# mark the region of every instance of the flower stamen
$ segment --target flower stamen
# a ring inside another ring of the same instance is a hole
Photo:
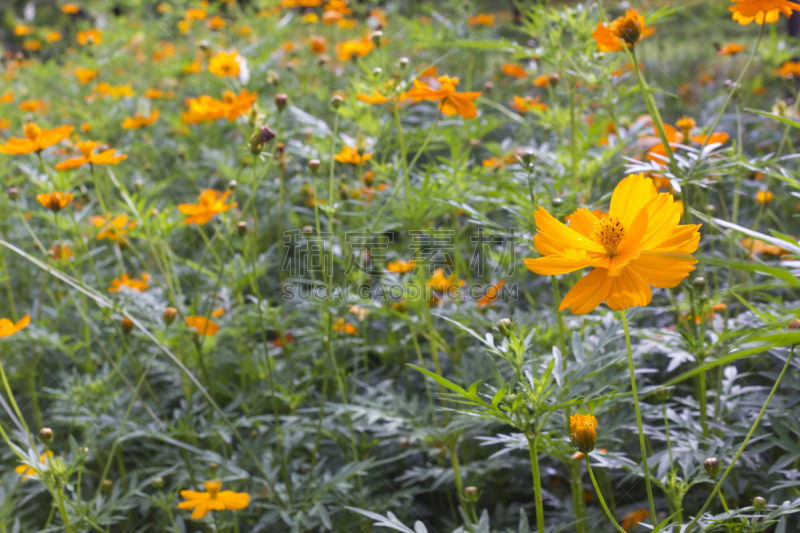
[[[607,216],[594,223],[593,240],[604,247],[608,256],[613,257],[617,256],[617,248],[620,243],[626,236],[626,230],[618,216]]]

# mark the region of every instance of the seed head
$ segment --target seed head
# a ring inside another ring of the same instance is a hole
[[[286,94],[280,93],[275,95],[275,103],[278,110],[281,111],[284,109],[288,101],[288,97]]]

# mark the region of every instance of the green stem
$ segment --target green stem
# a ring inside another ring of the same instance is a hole
[[[682,533],[689,533],[707,509],[727,477],[730,473],[737,461],[752,437],[772,399],[789,367],[794,355],[796,345],[792,345],[789,357],[787,359],[785,364],[763,406],[760,412],[756,418],[743,442],[727,468],[718,481],[705,503],[692,521],[688,525]]]
[[[641,413],[637,391],[632,353],[628,323],[625,310],[620,311],[624,328],[625,340],[627,351],[630,379],[637,423],[645,482],[649,505],[651,519],[655,525],[657,520],[651,485],[650,474],[647,458],[646,446]]]
[[[588,452],[584,456],[585,461],[591,480],[598,497],[600,503],[609,519],[617,530],[621,533],[628,533],[617,522],[607,506],[605,502],[594,475],[591,466]]]
[[[531,436],[527,436],[529,447],[531,465],[534,484],[537,530],[538,533],[545,533],[543,506],[540,472],[538,458],[537,439],[535,435]]]

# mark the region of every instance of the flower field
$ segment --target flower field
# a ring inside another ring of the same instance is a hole
[[[786,0],[498,3],[467,1],[250,0],[10,2],[0,16],[0,533],[165,532],[646,533],[784,533],[800,531],[800,343],[800,175],[795,146],[800,140],[800,5]]]

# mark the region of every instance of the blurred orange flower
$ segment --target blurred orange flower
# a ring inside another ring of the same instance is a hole
[[[413,259],[408,260],[410,261],[397,260],[389,263],[386,267],[388,271],[395,273],[405,273],[410,271],[416,267],[417,261]]]
[[[800,10],[800,4],[795,3],[787,0],[730,0],[738,3],[728,9],[733,13],[732,19],[737,21],[741,25],[747,25],[754,21],[762,26],[764,22],[771,23],[777,22],[781,13],[788,17],[792,16],[792,12]]]
[[[238,51],[234,50],[228,53],[221,51],[215,56],[210,59],[208,69],[209,72],[219,77],[234,76],[238,76],[241,70],[240,67],[240,60]]]
[[[74,127],[70,125],[66,125],[60,126],[51,130],[43,129],[33,123],[29,123],[24,126],[24,132],[25,138],[10,138],[4,145],[0,145],[0,152],[9,155],[21,155],[39,152],[48,147],[56,144],[67,137],[73,131]]]
[[[515,63],[507,63],[502,66],[502,72],[507,75],[517,78],[523,78],[527,77],[527,72],[519,65]]]
[[[450,116],[457,113],[464,118],[475,118],[477,115],[477,109],[473,102],[482,94],[479,92],[473,92],[457,93],[455,87],[459,82],[459,78],[444,76],[440,76],[437,81],[440,85],[440,89],[435,89],[417,79],[414,80],[414,87],[404,95],[416,101],[428,100],[429,101],[439,101],[439,109],[446,116]]]
[[[27,315],[14,324],[11,320],[4,318],[0,319],[0,338],[10,337],[28,326],[30,322],[30,315]]]
[[[81,84],[85,84],[89,83],[95,79],[98,75],[98,71],[93,69],[80,67],[73,70],[78,80]]]
[[[138,292],[142,292],[149,288],[150,277],[147,273],[143,273],[139,279],[129,277],[125,272],[120,279],[113,279],[110,286],[107,291],[115,293],[121,292],[123,286],[127,287],[131,290]]]
[[[80,12],[80,7],[74,4],[67,3],[62,6],[62,12],[66,14],[76,14]]]
[[[745,50],[745,45],[734,43],[728,43],[720,48],[718,52],[718,56],[724,56],[735,55]]]
[[[352,40],[336,44],[336,50],[339,60],[344,61],[356,58],[364,57],[376,47],[369,36],[365,36],[360,40]]]
[[[479,14],[477,15],[468,17],[468,22],[472,27],[483,26],[494,26],[495,22],[495,16],[487,14]]]
[[[73,199],[73,194],[66,192],[56,191],[54,192],[37,194],[36,198],[40,203],[40,204],[54,212],[57,213],[69,204]]]
[[[81,30],[76,33],[76,38],[79,44],[83,45],[92,44],[102,44],[102,32],[98,29],[91,29],[89,30]]]
[[[190,224],[194,223],[200,225],[207,224],[215,215],[226,212],[232,208],[237,206],[237,203],[225,203],[231,191],[229,190],[222,193],[212,189],[207,189],[200,195],[198,204],[182,204],[178,205],[178,209],[182,214],[190,215],[182,222],[185,224]]]
[[[130,230],[136,227],[136,222],[131,220],[125,215],[120,215],[112,219],[110,214],[106,217],[98,216],[94,216],[89,220],[100,230],[96,237],[96,240],[102,240],[107,239],[113,242],[118,242],[123,243],[127,240],[125,238]]]
[[[133,117],[126,117],[120,126],[124,129],[139,129],[143,127],[151,125],[158,120],[160,114],[158,110],[153,110],[148,118],[138,114]]]
[[[334,157],[336,161],[345,164],[360,165],[372,158],[372,154],[368,153],[361,154],[356,150],[349,146],[345,145],[341,152]]]
[[[115,149],[108,149],[95,155],[93,150],[102,144],[96,141],[84,141],[77,143],[77,147],[82,155],[81,157],[69,159],[55,165],[56,170],[69,170],[78,168],[86,164],[100,165],[109,164],[115,165],[124,160],[127,159],[127,155],[123,154],[117,155]]]
[[[357,330],[354,325],[348,323],[342,318],[337,321],[333,326],[333,331],[347,334],[352,335],[357,335]]]
[[[544,103],[540,102],[540,96],[532,97],[528,96],[522,97],[515,95],[509,105],[511,107],[522,113],[526,113],[535,110],[544,111],[548,109],[548,106]]]
[[[200,335],[212,336],[216,334],[219,329],[218,325],[202,316],[188,316],[185,320],[188,327],[194,333]]]

